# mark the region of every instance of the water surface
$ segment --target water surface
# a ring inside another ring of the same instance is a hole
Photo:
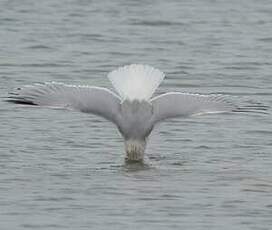
[[[0,101],[0,230],[13,229],[197,229],[272,229],[272,131],[271,113],[265,114],[248,113],[212,115],[192,118],[170,120],[160,125],[152,134],[147,151],[148,160],[146,166],[124,165],[123,143],[117,130],[111,123],[94,116],[60,110],[40,109],[13,105]],[[36,1],[32,0],[18,1],[5,1],[0,2],[0,90],[3,97],[11,88],[35,82],[58,81],[74,84],[88,84],[112,88],[106,77],[106,73],[119,66],[131,63],[143,63],[153,65],[166,73],[166,78],[157,92],[177,91],[227,94],[239,99],[259,102],[272,107],[272,2],[267,0],[216,1],[212,0],[174,1],[89,1],[85,0]]]

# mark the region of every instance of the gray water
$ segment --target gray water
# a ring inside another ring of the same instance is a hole
[[[272,228],[272,131],[271,114],[247,113],[208,115],[191,118],[170,120],[163,123],[154,130],[149,141],[146,165],[125,165],[124,160],[123,141],[114,125],[98,117],[79,113],[60,110],[41,109],[10,104],[1,100],[0,105],[0,229],[157,229],[245,229],[264,230]],[[254,101],[272,107],[272,0],[242,0],[142,1],[120,1],[54,0],[41,1],[29,0],[17,1],[1,0],[0,5],[0,96],[6,96],[8,91],[15,87],[35,82],[56,81],[74,84],[87,84],[112,88],[106,76],[108,72],[122,65],[132,63],[143,63],[155,66],[166,73],[166,77],[156,94],[173,90],[178,91],[206,93],[220,93],[230,95],[240,101]]]

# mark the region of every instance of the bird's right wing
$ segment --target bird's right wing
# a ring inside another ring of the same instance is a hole
[[[21,104],[26,104],[49,107],[58,108],[62,108],[80,111],[83,112],[90,113],[104,117],[106,119],[116,123],[119,112],[121,102],[119,97],[109,90],[105,88],[98,87],[82,86],[67,85],[62,83],[50,82],[48,83],[31,85],[16,89],[9,94],[8,101],[11,102]]]
[[[170,92],[171,93],[166,93],[158,96],[152,99],[151,102],[153,106],[153,115],[152,122],[156,123],[168,118],[172,118],[182,116],[187,116],[204,114],[209,113],[216,113],[229,112],[236,108],[230,103],[226,101],[222,95],[205,95],[184,93]]]

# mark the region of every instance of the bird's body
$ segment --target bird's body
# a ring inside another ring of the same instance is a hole
[[[108,77],[112,83],[119,95],[105,88],[86,86],[76,86],[53,82],[28,86],[22,88],[18,88],[10,94],[9,101],[16,103],[50,107],[65,108],[93,114],[101,116],[115,124],[123,137],[125,142],[126,160],[131,161],[142,161],[144,157],[144,153],[148,137],[154,127],[157,123],[166,119],[181,116],[187,116],[208,113],[228,112],[233,110],[234,106],[226,101],[221,95],[203,95],[173,92],[167,93],[151,98],[154,92],[164,78],[164,73],[147,65],[133,64],[122,67],[109,73]]]
[[[132,161],[137,161],[142,160],[144,156],[144,152],[146,144],[146,139],[149,135],[153,127],[151,121],[153,112],[152,105],[145,100],[141,101],[137,100],[125,100],[120,107],[120,121],[118,127],[120,132],[124,138],[125,142],[126,155],[126,159]]]

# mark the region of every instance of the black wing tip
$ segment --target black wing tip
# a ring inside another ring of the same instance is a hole
[[[22,99],[18,99],[10,97],[7,98],[3,100],[6,102],[16,104],[28,105],[32,105],[36,106],[39,104],[34,103],[34,102]]]
[[[248,113],[267,114],[271,113],[268,111],[272,108],[270,106],[264,105],[260,103],[256,104],[249,105],[236,107],[233,111],[233,112],[240,113]]]

